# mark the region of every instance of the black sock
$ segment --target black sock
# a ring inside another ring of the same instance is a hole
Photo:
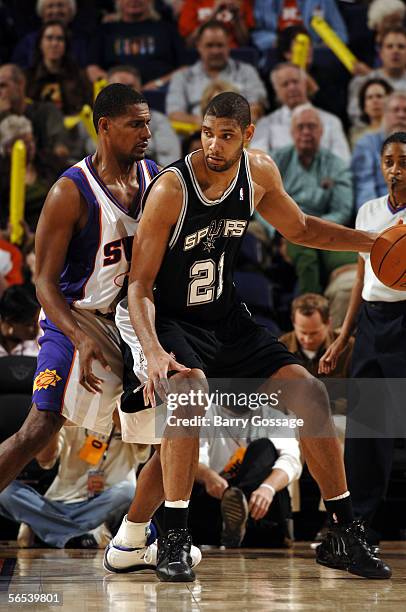
[[[171,529],[186,529],[188,525],[188,508],[174,508],[165,506],[165,530],[166,532]]]
[[[325,506],[330,519],[334,523],[340,524],[353,522],[354,518],[351,496],[349,495],[343,499],[324,501]]]

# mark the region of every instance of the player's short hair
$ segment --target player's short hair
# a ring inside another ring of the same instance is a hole
[[[406,132],[400,131],[396,132],[395,132],[388,137],[386,139],[383,143],[381,149],[381,155],[383,155],[385,148],[389,145],[395,143],[406,144]]]
[[[126,85],[116,83],[107,86],[100,92],[95,101],[93,111],[93,122],[97,133],[98,131],[98,124],[101,117],[118,117],[125,114],[129,106],[137,104],[148,104],[147,100],[140,92],[136,91],[131,87]]]
[[[330,315],[329,308],[329,302],[324,296],[313,293],[306,293],[294,299],[291,306],[291,318],[294,323],[296,311],[305,316],[310,316],[316,312],[320,314],[322,320],[325,324],[329,322]]]
[[[208,104],[202,116],[213,116],[217,118],[227,118],[235,120],[240,125],[241,130],[245,130],[251,123],[251,113],[249,104],[245,97],[240,94],[233,92],[223,92],[214,97]]]
[[[37,316],[40,306],[28,289],[20,285],[12,285],[5,290],[0,300],[0,320],[18,323],[27,323],[32,321]]]

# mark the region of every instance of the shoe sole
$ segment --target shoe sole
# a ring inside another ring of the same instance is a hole
[[[224,523],[224,531],[222,537],[222,544],[226,546],[239,546],[244,538],[245,532],[245,523],[248,518],[248,505],[244,494],[241,495],[231,490],[229,493],[224,496],[221,505],[221,511]],[[240,526],[244,524],[243,530]]]
[[[196,578],[194,573],[186,575],[182,574],[171,576],[173,577],[169,577],[165,574],[161,574],[159,571],[155,571],[158,578],[161,582],[178,582],[176,583],[185,582],[193,582],[197,579]]]
[[[390,579],[391,575],[387,576],[377,575],[369,575],[363,574],[355,569],[352,569],[348,566],[336,566],[330,565],[316,559],[316,563],[328,568],[336,570],[345,571],[354,575],[368,579],[376,579],[381,580]]]

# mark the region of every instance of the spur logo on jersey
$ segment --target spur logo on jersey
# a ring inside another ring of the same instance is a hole
[[[184,251],[190,250],[199,245],[204,240],[203,244],[204,250],[209,252],[215,248],[215,241],[221,237],[233,237],[238,238],[242,237],[246,228],[248,222],[244,220],[224,219],[217,221],[213,221],[206,227],[186,236],[184,242]]]
[[[55,387],[58,382],[63,379],[56,373],[56,370],[51,370],[47,369],[44,371],[40,372],[37,376],[34,381],[33,391],[44,389],[46,390],[50,386]]]
[[[127,236],[122,238],[118,239],[104,245],[103,253],[104,257],[103,262],[103,267],[109,266],[120,262],[123,254],[123,251],[127,262],[131,262],[132,247],[134,236]]]

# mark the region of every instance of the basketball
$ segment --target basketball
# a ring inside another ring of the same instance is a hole
[[[406,226],[402,224],[391,227],[383,231],[376,240],[372,248],[370,255],[372,269],[379,280],[386,286],[397,290],[406,291]]]

